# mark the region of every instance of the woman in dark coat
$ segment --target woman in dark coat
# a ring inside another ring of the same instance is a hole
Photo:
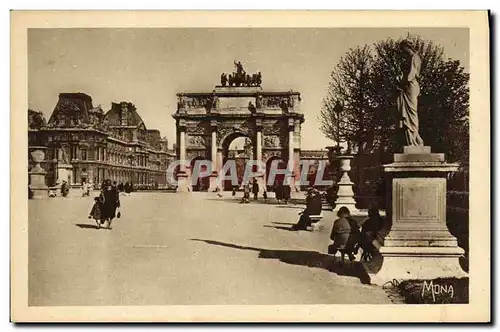
[[[283,186],[283,199],[285,204],[288,204],[288,202],[291,197],[291,186],[288,184]]]
[[[275,192],[275,196],[279,204],[280,203],[283,198],[283,185],[280,181],[276,186],[274,190]]]
[[[254,196],[254,200],[257,200],[258,199],[259,187],[258,183],[256,179],[253,180],[252,188],[252,192]]]
[[[111,225],[112,221],[116,216],[116,211],[120,206],[119,194],[117,188],[111,184],[111,180],[105,181],[105,182],[100,195],[102,203],[102,218],[103,222],[107,220],[108,222],[108,229],[111,229]]]

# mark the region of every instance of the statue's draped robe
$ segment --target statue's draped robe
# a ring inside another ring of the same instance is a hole
[[[417,108],[418,104],[418,97],[420,93],[420,89],[418,81],[420,73],[421,63],[420,57],[415,53],[413,53],[404,74],[403,81],[404,83],[397,101],[398,110],[400,110],[402,117],[402,125],[405,135],[406,141],[406,145],[421,146],[425,144],[419,134],[419,124]]]

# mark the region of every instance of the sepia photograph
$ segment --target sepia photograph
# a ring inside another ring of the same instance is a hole
[[[164,321],[359,322],[374,321],[427,322],[490,321],[489,111],[489,37],[487,12],[136,12],[26,12],[12,12],[12,115],[11,150],[13,183],[11,229],[12,321]]]

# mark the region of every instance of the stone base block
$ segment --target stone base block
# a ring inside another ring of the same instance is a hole
[[[31,187],[31,189],[33,193],[32,199],[44,199],[48,198],[49,188],[47,187]]]
[[[211,174],[209,179],[210,179],[209,187],[209,191],[212,192],[216,191],[219,186],[218,187],[217,178],[217,174]],[[218,188],[222,191],[223,188]]]
[[[381,247],[380,252],[369,262],[362,263],[370,278],[370,284],[383,285],[395,279],[399,281],[414,279],[432,279],[450,277],[460,278],[468,276],[460,266],[459,259],[464,253],[463,249],[456,247]]]
[[[178,183],[177,187],[176,192],[190,192],[191,190],[191,186],[188,175],[183,174],[179,174],[177,179]]]
[[[421,154],[414,153],[412,154],[394,154],[394,161],[395,163],[404,162],[443,162],[444,160],[444,155],[443,153]]]
[[[415,146],[411,145],[409,146],[404,146],[403,149],[404,154],[430,154],[431,152],[431,147],[429,146]]]
[[[384,238],[384,247],[458,247],[457,239],[447,230],[414,230],[410,231],[402,230],[393,230]]]

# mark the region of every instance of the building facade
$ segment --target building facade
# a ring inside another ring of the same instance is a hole
[[[129,102],[112,103],[110,111],[104,113],[100,106],[94,107],[90,96],[83,93],[61,93],[57,104],[47,123],[40,112],[28,111],[29,129],[28,133],[29,143],[29,150],[44,148],[46,156],[42,166],[47,172],[46,182],[49,187],[65,181],[72,185],[80,185],[83,181],[98,184],[105,179],[124,183],[129,182],[137,186],[162,187],[166,185],[166,174],[168,165],[175,157],[174,153],[168,149],[168,142],[166,138],[162,138],[159,131],[154,129],[147,129],[135,106]],[[30,158],[30,167],[33,162]]]

